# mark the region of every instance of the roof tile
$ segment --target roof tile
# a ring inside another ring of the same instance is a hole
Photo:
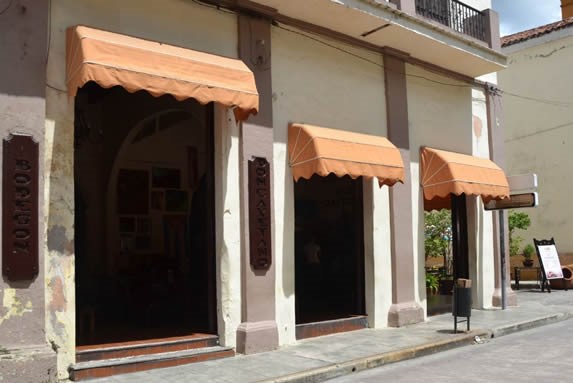
[[[572,17],[553,23],[541,26],[506,36],[501,38],[502,47],[506,47],[515,44],[534,38],[553,32],[558,30],[567,28],[573,26],[573,17]]]

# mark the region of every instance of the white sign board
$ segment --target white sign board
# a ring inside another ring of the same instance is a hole
[[[563,278],[563,275],[557,251],[555,245],[545,245],[543,246],[538,246],[538,249],[540,257],[545,273],[547,279],[558,279]]]
[[[538,185],[537,174],[525,174],[522,175],[507,176],[508,183],[510,188],[510,194],[518,194],[537,190]]]

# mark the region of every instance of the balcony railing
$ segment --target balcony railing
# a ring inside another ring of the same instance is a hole
[[[456,31],[486,42],[486,23],[485,16],[479,11],[457,0],[415,0],[416,13],[422,16],[440,23],[451,28]]]

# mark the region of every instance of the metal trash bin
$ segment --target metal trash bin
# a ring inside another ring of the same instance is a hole
[[[452,314],[454,317],[454,332],[457,332],[458,317],[466,317],[465,321],[467,322],[467,331],[471,330],[470,329],[470,323],[472,303],[471,280],[457,280],[454,286],[453,295],[452,310]],[[463,320],[459,322],[465,322]],[[465,286],[467,287],[460,287]]]

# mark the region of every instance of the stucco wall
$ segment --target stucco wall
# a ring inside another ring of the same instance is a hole
[[[495,267],[494,260],[494,250],[492,213],[483,209],[482,198],[468,197],[468,214],[470,261],[470,278],[474,280],[472,292],[474,308],[489,308],[492,304],[491,298],[494,291],[494,271]],[[489,132],[487,113],[486,96],[483,88],[473,88],[472,93],[472,156],[490,159]],[[495,76],[489,76],[485,79],[495,82]]]
[[[274,27],[272,31],[272,56],[274,132],[274,181],[276,280],[279,339],[281,344],[295,342],[294,261],[294,196],[292,175],[288,167],[287,130],[289,122],[301,122],[369,134],[386,136],[386,125],[384,83],[381,56],[358,50],[327,40],[323,41],[366,58],[375,63],[370,63],[301,35]],[[389,242],[382,243],[378,241],[365,245],[365,250],[375,253],[381,269],[389,268]],[[389,238],[389,222],[386,207],[380,207],[381,213],[373,215],[371,227],[383,238]],[[376,286],[377,303],[390,305],[390,279],[380,282],[381,275],[367,279],[367,284],[375,280],[386,286]],[[367,187],[366,197],[371,192],[376,204],[387,204],[387,190],[373,187],[371,183]],[[379,317],[376,321],[376,326],[385,326],[386,318]],[[365,220],[370,212],[365,210]],[[366,254],[366,260],[373,254]],[[370,203],[365,200],[365,207]]]
[[[44,151],[43,140],[43,122],[45,114],[45,81],[44,66],[47,41],[44,37],[47,24],[47,6],[45,2],[20,1],[9,4],[1,16],[0,29],[0,46],[2,46],[2,60],[0,60],[0,118],[2,122],[0,129],[0,139],[7,140],[10,134],[19,134],[29,136],[38,144],[38,155],[41,160]],[[43,279],[44,275],[41,233],[45,230],[42,219],[38,219],[40,238],[34,240],[39,240],[39,268],[37,276],[31,280],[10,280],[5,277],[0,278],[0,347],[17,347],[44,344],[46,339],[43,332],[44,314]],[[43,165],[40,159],[38,172],[39,176],[38,182],[39,198],[38,204],[40,210],[43,203],[41,192],[44,186]],[[3,159],[3,147],[0,147],[0,159]]]
[[[46,37],[48,1],[42,0],[21,0],[3,3],[0,18],[0,45],[2,49],[0,65],[0,135],[2,140],[8,139],[11,134],[29,135],[38,145],[38,164],[32,165],[38,168],[38,195],[30,198],[38,198],[39,210],[36,217],[38,224],[38,238],[30,239],[38,242],[38,274],[30,280],[18,280],[4,275],[0,280],[0,370],[0,382],[55,382],[56,354],[48,344],[44,330],[45,323],[44,268],[44,235],[45,227],[42,208],[44,203],[43,190],[45,184],[43,156],[44,152],[44,125],[46,105],[45,96],[45,64],[48,41]],[[9,240],[8,231],[5,227],[3,242]],[[0,161],[4,160],[3,146],[0,144]],[[5,218],[10,218],[9,214],[4,210]],[[11,182],[0,178],[0,186],[3,181]]]
[[[519,233],[524,239],[523,245],[532,243],[532,238],[549,238],[554,237],[560,254],[573,253],[573,239],[570,228],[573,206],[568,200],[573,190],[573,178],[569,176],[571,163],[571,145],[573,141],[573,120],[571,112],[573,93],[571,86],[571,62],[573,62],[573,29],[555,32],[542,38],[509,47],[509,67],[499,73],[499,87],[507,92],[503,96],[503,110],[505,126],[505,140],[506,162],[508,174],[515,175],[529,173],[536,173],[538,177],[539,207],[522,211],[530,215],[532,224],[526,232]],[[507,94],[512,93],[548,102],[524,99]],[[569,36],[553,40],[553,34],[561,36]]]
[[[412,192],[413,206],[413,227],[418,229],[414,234],[414,248],[417,253],[415,269],[416,270],[418,299],[425,297],[424,244],[424,223],[423,194],[420,185],[420,147],[425,146],[468,154],[472,154],[472,116],[471,89],[467,84],[432,73],[419,67],[406,65],[409,124],[410,136]]]
[[[130,0],[119,3],[109,0],[98,1],[84,0],[62,0],[52,3],[51,12],[50,46],[48,60],[46,111],[45,164],[46,170],[45,175],[49,181],[45,190],[46,206],[44,219],[47,223],[46,292],[48,305],[47,336],[58,350],[58,372],[60,378],[66,378],[68,365],[74,363],[75,343],[75,305],[73,241],[74,235],[73,125],[74,115],[73,101],[67,98],[65,78],[65,31],[67,27],[82,24],[94,27],[230,57],[237,57],[237,17],[189,2],[170,0],[161,2]]]

